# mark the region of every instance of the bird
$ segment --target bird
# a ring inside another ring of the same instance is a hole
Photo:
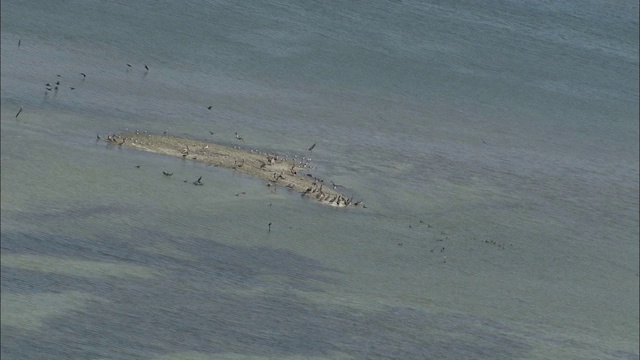
[[[212,106],[208,106],[207,109],[210,110],[212,109]]]
[[[132,64],[131,66],[128,62],[127,65],[130,69],[132,66]]]
[[[316,143],[315,143],[309,147],[308,150],[308,151],[312,151],[316,145]]]
[[[336,184],[332,181],[330,181],[332,185],[333,189],[342,188],[344,188],[344,186]]]
[[[21,39],[19,39],[18,46],[19,48],[21,45]]]
[[[201,185],[205,185],[201,182],[202,176],[200,176],[197,180],[192,183],[197,186]]]
[[[272,231],[271,230],[271,227],[272,223],[270,222],[268,225],[268,232]]]
[[[237,132],[235,132],[236,137],[237,139],[242,141],[244,144],[244,142],[243,138],[239,136]]]
[[[23,107],[21,106],[15,117],[17,118],[21,113],[23,111]]]
[[[145,64],[144,66],[147,72],[148,70],[149,72],[149,67]]]
[[[140,165],[136,165],[136,169],[137,167],[138,169],[142,166]]]
[[[86,78],[86,74],[84,73],[79,73],[84,77],[82,78]]]
[[[76,88],[74,87],[70,87],[70,90],[74,90]]]
[[[166,176],[169,177],[173,175],[173,173],[169,173],[164,171],[161,172]]]
[[[95,140],[100,140],[101,139],[98,133],[96,136],[97,139]]]
[[[215,133],[216,132],[210,131],[209,130],[210,135],[214,135]]]

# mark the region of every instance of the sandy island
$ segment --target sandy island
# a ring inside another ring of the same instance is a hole
[[[284,159],[274,154],[263,153],[253,150],[248,150],[202,141],[168,135],[132,134],[110,135],[104,141],[128,148],[168,155],[191,161],[201,162],[213,166],[229,168],[267,181],[268,186],[283,186],[324,204],[336,207],[357,206],[361,205],[361,201],[354,201],[334,189],[331,185],[325,186],[323,181],[305,171],[300,171],[310,169],[310,164]],[[202,185],[196,181],[193,185]]]

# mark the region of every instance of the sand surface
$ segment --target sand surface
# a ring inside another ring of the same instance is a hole
[[[318,177],[310,175],[311,164],[301,161],[297,162],[271,154],[264,153],[254,150],[248,150],[237,147],[232,147],[209,142],[168,135],[134,134],[109,135],[105,141],[129,148],[173,156],[185,161],[195,161],[205,163],[212,166],[218,166],[232,169],[267,181],[267,186],[283,186],[300,193],[304,196],[314,199],[323,204],[339,207],[352,206],[359,206],[362,202],[354,201],[338,191]],[[195,181],[193,185],[201,185]]]

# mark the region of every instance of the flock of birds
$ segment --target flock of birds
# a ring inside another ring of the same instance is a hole
[[[312,196],[319,200],[327,202],[331,204],[335,202],[338,206],[342,205],[345,206],[353,203],[356,206],[361,205],[364,209],[366,207],[361,200],[355,201],[350,198],[346,198],[341,195],[335,195],[329,196],[323,192],[323,180],[312,176],[310,173],[306,175],[314,178],[313,186],[306,189],[302,196]],[[62,86],[61,75],[57,73],[56,80],[45,84],[45,95],[51,92],[57,93]],[[108,134],[106,142],[122,146],[127,139],[116,134]],[[504,243],[498,243],[493,240],[483,240],[484,243],[496,246],[503,251],[506,247]],[[196,180],[191,183],[195,186],[204,186],[201,175]],[[431,253],[437,250],[442,253],[447,249],[443,246],[430,249]],[[331,182],[331,187],[335,190],[345,187]],[[235,138],[239,141],[245,143],[244,138],[235,132]],[[163,170],[162,173],[165,177],[170,177],[175,174]],[[22,105],[14,117],[18,118],[24,110]],[[88,75],[80,71],[79,75],[82,77],[81,81],[85,81]],[[143,64],[145,77],[150,69],[148,65]],[[311,153],[316,146],[316,142],[306,149]],[[133,70],[133,65],[126,63],[127,71]],[[268,222],[268,232],[271,232],[272,222]],[[447,236],[443,238],[435,240],[442,241],[450,238]],[[212,110],[214,106],[210,105],[206,109]],[[97,140],[101,140],[100,134],[96,135]],[[21,47],[21,38],[18,42],[18,47]],[[70,86],[69,89],[73,91],[76,87]],[[485,140],[481,139],[483,144],[488,144]],[[234,195],[246,194],[244,191]],[[398,246],[403,246],[403,243],[399,241]],[[214,135],[215,132],[209,131],[210,135]],[[446,263],[446,255],[442,261]],[[136,165],[136,168],[141,168],[141,165]],[[419,224],[425,224],[421,219]],[[428,229],[433,226],[427,224]],[[187,178],[183,182],[188,183]],[[169,131],[165,131],[165,136]],[[446,235],[443,231],[441,235]],[[508,245],[513,246],[513,244]]]
[[[350,198],[346,198],[341,195],[329,195],[323,192],[322,180],[316,178],[313,184],[313,187],[309,187],[306,191],[302,193],[302,196],[309,196],[313,195],[317,200],[322,201],[339,206],[346,206],[352,204],[356,206],[361,205],[364,209],[366,206],[360,201],[354,201]],[[46,97],[50,92],[57,95],[62,88],[62,75],[57,74],[55,79],[44,84]],[[127,137],[109,133],[104,141],[110,144],[121,146],[126,143]],[[196,186],[204,186],[201,176],[191,183]],[[238,132],[234,132],[236,140],[245,143],[244,139]],[[87,74],[83,72],[78,73],[81,77],[80,81],[84,82],[87,78]],[[15,116],[16,120],[23,112],[25,107],[21,106]],[[150,70],[148,64],[143,64],[145,77]],[[128,72],[135,67],[130,63],[126,63],[126,71]],[[331,186],[334,190],[340,188],[344,187],[331,182]],[[162,174],[167,177],[171,177],[174,174],[162,170]],[[306,149],[311,153],[316,146],[316,142]],[[96,134],[96,141],[102,140],[100,134]],[[23,44],[20,38],[18,41],[18,49]],[[213,104],[206,107],[209,111],[213,109]],[[74,91],[76,86],[69,86],[69,90]],[[209,131],[210,135],[214,135],[215,132]],[[271,223],[269,223],[269,232],[271,229]],[[136,168],[140,168],[140,165],[136,165]],[[168,130],[163,133],[166,135]],[[188,179],[183,181],[187,183]],[[236,194],[238,197],[241,193]],[[244,165],[242,164],[237,167]],[[311,174],[306,175],[311,176]]]
[[[61,81],[62,75],[58,74],[56,76],[56,81],[48,82],[45,85],[45,97],[52,91],[56,95],[61,88]],[[14,117],[18,118],[24,109],[22,105]],[[143,64],[145,70],[144,74],[146,75],[150,69],[147,64]],[[87,76],[85,73],[81,72],[79,73],[82,77],[82,81],[86,80]],[[127,71],[133,68],[133,64],[127,63]],[[69,89],[73,91],[77,88],[73,86],[69,86]],[[21,39],[18,40],[18,48],[22,47],[21,46]]]

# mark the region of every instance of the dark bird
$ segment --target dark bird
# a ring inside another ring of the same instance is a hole
[[[46,83],[45,86],[47,87],[51,87],[51,84],[50,83]]]
[[[201,181],[202,177],[201,175],[197,180],[192,183],[197,186],[204,185]]]
[[[76,88],[74,87],[70,87],[70,90],[74,90]]]
[[[19,39],[18,46],[19,48],[21,45],[21,39]]]
[[[56,85],[60,85],[60,81],[58,81],[57,80]]]
[[[244,144],[244,142],[243,138],[239,136],[237,132],[235,132],[236,137],[237,139],[242,141]]]
[[[344,188],[344,186],[336,184],[332,181],[331,182],[333,189],[342,188]]]
[[[148,70],[149,72],[149,67],[145,64],[144,66],[147,72]]]
[[[58,77],[61,77],[61,75],[59,74],[55,75]]]
[[[131,66],[128,62],[127,65],[130,69],[132,66],[132,64]]]
[[[17,118],[21,113],[23,111],[23,107],[21,105],[21,107],[17,113],[15,117]]]
[[[100,140],[101,139],[98,133],[96,136],[97,140]]]
[[[212,109],[212,106],[208,106],[207,109],[210,110]]]
[[[271,230],[271,227],[272,223],[270,222],[268,225],[268,232],[272,231]]]
[[[82,78],[86,78],[86,74],[84,73],[79,73],[84,77]]]
[[[172,176],[174,174],[172,173],[167,173],[169,172],[162,171],[163,175],[164,175],[168,177]]]
[[[308,151],[312,151],[316,145],[316,143],[313,144],[313,145],[308,148]]]
[[[136,168],[140,168],[142,166],[140,165],[136,165]]]
[[[210,135],[212,135],[216,133],[212,131],[209,131]]]

